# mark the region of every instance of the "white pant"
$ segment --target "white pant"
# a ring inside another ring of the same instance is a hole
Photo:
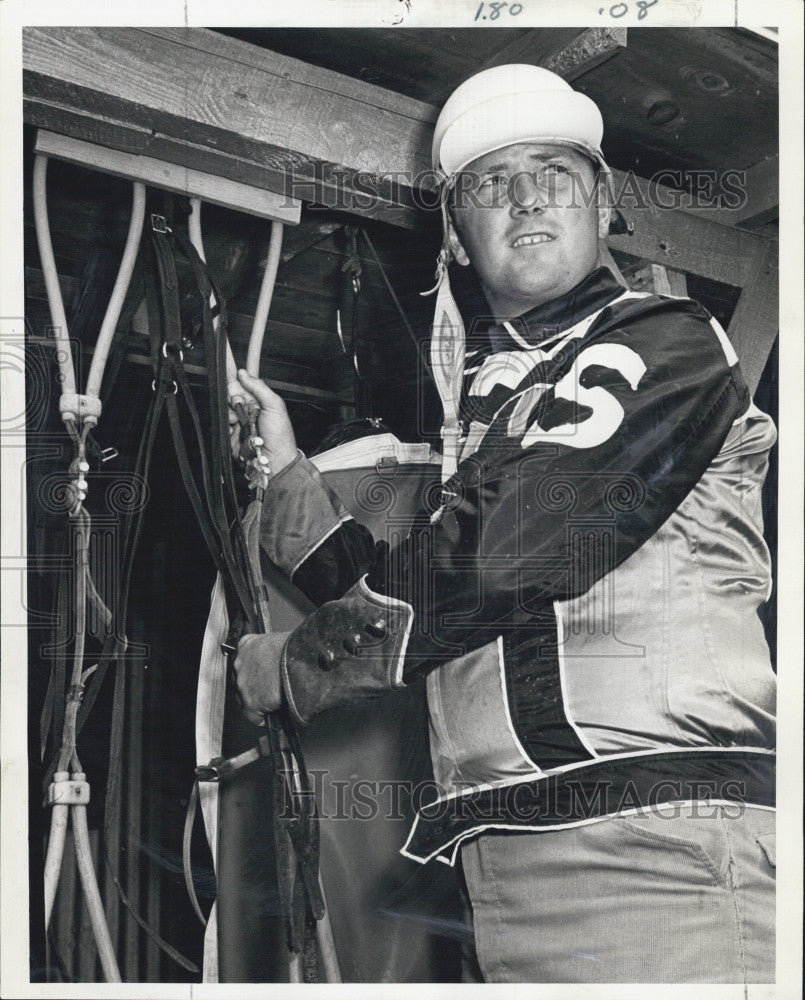
[[[697,803],[678,807],[675,819],[651,814],[611,819],[562,831],[514,833],[487,832],[462,846],[462,861],[471,902],[479,964],[487,982],[576,983],[769,983],[774,981],[775,889],[774,812],[749,806],[736,818],[736,808]]]

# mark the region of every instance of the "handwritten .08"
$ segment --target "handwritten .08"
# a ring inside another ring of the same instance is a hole
[[[619,2],[607,8],[599,8],[598,15],[603,15],[607,14],[614,18],[620,18],[626,15],[629,11],[629,4],[623,2]],[[648,9],[656,4],[659,0],[638,0],[634,5],[638,11],[638,20],[644,19],[647,15]]]

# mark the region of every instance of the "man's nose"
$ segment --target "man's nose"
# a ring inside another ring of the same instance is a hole
[[[511,177],[508,187],[508,193],[510,204],[510,211],[512,215],[544,210],[549,201],[549,193],[547,185],[538,172],[534,171],[521,171]]]

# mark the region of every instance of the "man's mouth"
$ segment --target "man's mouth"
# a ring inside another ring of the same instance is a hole
[[[535,245],[547,242],[552,241],[553,237],[546,233],[542,232],[525,234],[517,238],[512,244],[513,248],[524,246]]]

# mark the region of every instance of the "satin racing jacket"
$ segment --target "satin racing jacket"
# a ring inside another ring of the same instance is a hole
[[[727,334],[703,307],[691,300],[627,291],[602,267],[561,298],[466,338],[460,399],[460,462],[432,504],[421,511],[404,541],[375,540],[352,519],[302,453],[270,482],[264,501],[261,542],[268,556],[317,604],[341,599],[352,587],[378,607],[402,609],[403,632],[391,674],[398,685],[426,676],[432,762],[439,794],[418,815],[402,853],[421,862],[437,857],[452,864],[461,841],[485,829],[558,829],[667,803],[696,801],[773,809],[775,678],[757,608],[771,596],[770,558],[762,533],[761,490],[775,433],[771,420],[754,406]]]

